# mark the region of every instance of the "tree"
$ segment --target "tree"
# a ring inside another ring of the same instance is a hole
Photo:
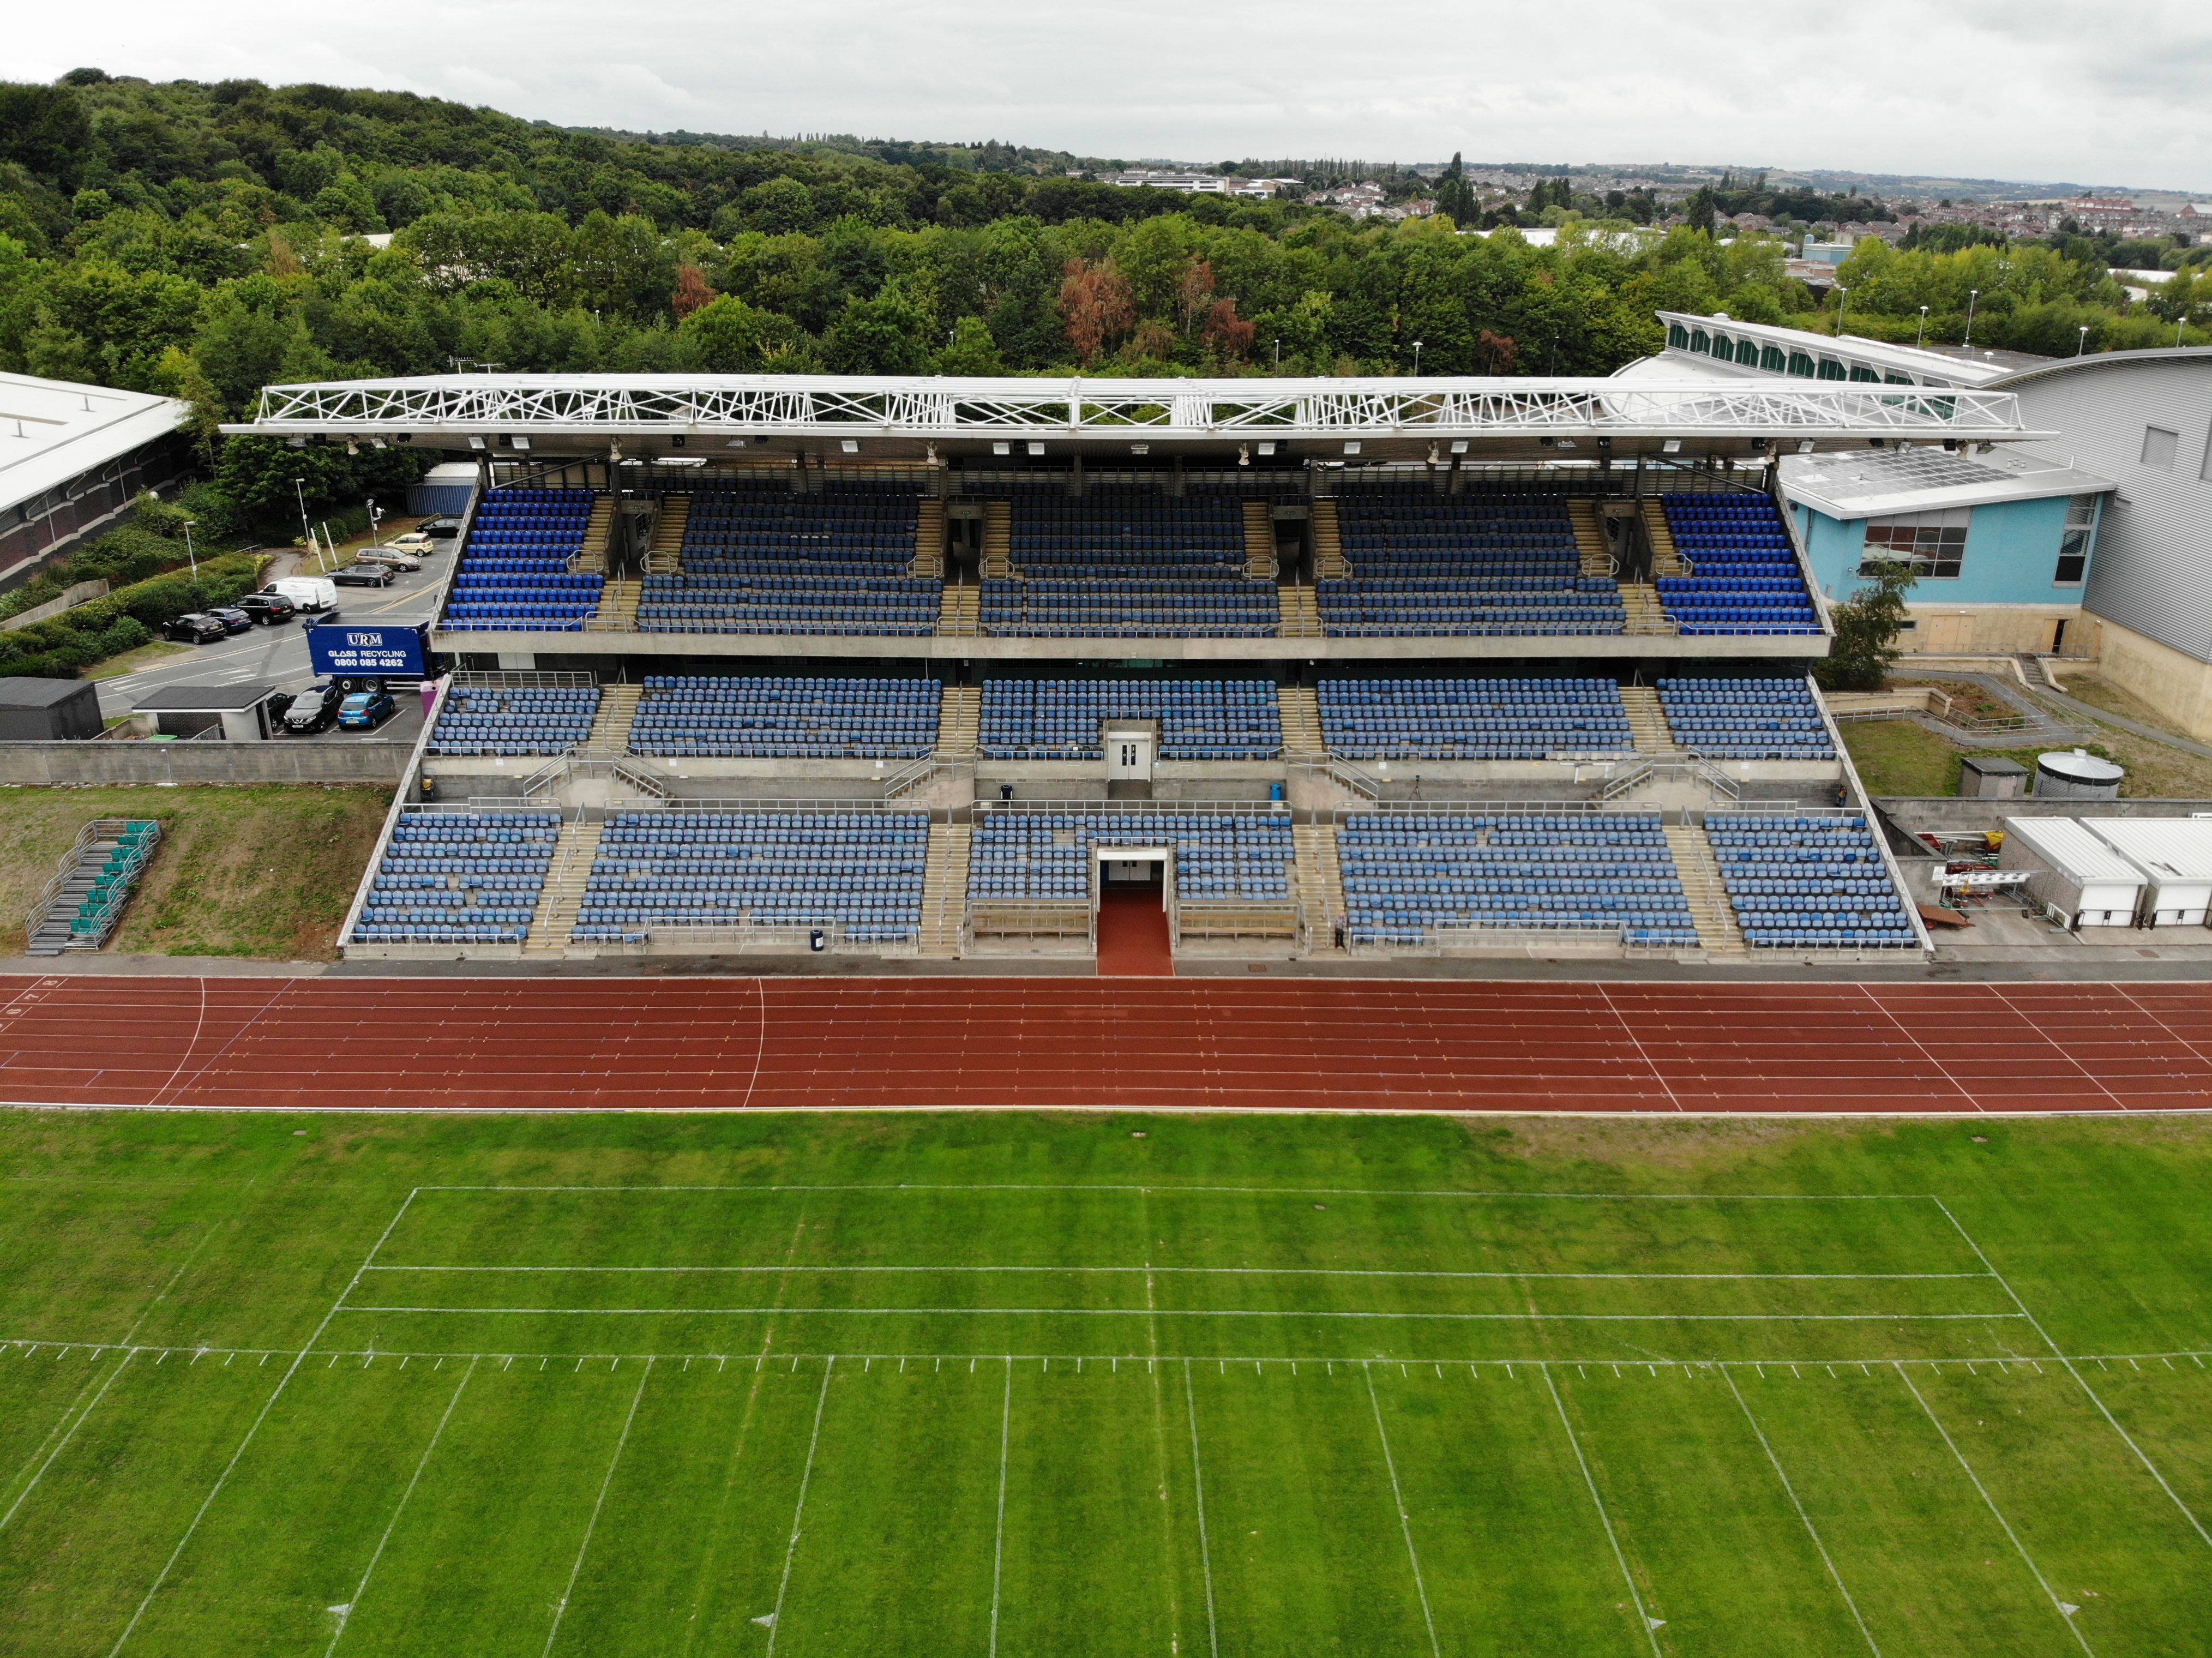
[[[713,373],[750,373],[764,371],[799,348],[805,339],[802,331],[787,317],[752,306],[735,295],[725,295],[714,299],[685,318],[678,332],[694,349],[699,366]]]
[[[1911,563],[1884,561],[1870,565],[1871,581],[1831,610],[1835,636],[1831,655],[1815,664],[1815,676],[1826,689],[1881,689],[1890,669],[1901,655],[1894,645],[1906,619],[1906,596],[1917,579]]]
[[[671,297],[672,308],[679,324],[718,298],[716,291],[707,281],[704,275],[696,264],[686,262],[678,267],[677,285]]]
[[[1690,228],[1710,236],[1713,234],[1717,222],[1715,193],[1710,186],[1701,185],[1684,203],[1685,220]]]
[[[1005,366],[996,343],[982,318],[971,315],[960,318],[945,348],[937,354],[934,372],[945,375],[986,376],[1004,374]]]
[[[1060,311],[1067,339],[1085,363],[1095,361],[1101,353],[1127,333],[1137,319],[1129,284],[1109,258],[1094,264],[1078,258],[1068,260],[1060,295]]]
[[[823,349],[826,366],[832,373],[865,374],[921,374],[929,372],[930,360],[927,320],[894,282],[872,298],[849,300],[824,337]]]
[[[1455,151],[1450,162],[1439,179],[1436,193],[1437,212],[1452,219],[1456,226],[1472,228],[1480,216],[1473,190],[1466,178],[1462,152]]]
[[[73,190],[91,144],[93,130],[79,94],[72,87],[0,84],[0,162],[14,163],[65,190]]]

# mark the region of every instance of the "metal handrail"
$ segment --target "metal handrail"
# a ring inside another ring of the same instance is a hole
[[[85,823],[58,868],[26,914],[25,931],[27,943],[44,922],[52,906],[59,901],[88,848],[100,841],[112,837],[119,840],[125,830],[142,822],[154,824],[154,833],[139,842],[120,872],[125,878],[120,893],[112,896],[94,919],[100,923],[94,935],[102,944],[135,886],[137,875],[142,871],[163,835],[157,819],[95,818]]]

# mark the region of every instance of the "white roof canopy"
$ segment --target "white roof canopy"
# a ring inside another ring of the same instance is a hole
[[[189,415],[187,405],[177,400],[94,386],[0,373],[0,510],[18,505],[178,429]]]
[[[1785,457],[1782,464],[1782,485],[1789,498],[1838,520],[2113,491],[2113,481],[2024,451],[1971,455],[1925,447],[1840,451],[1820,456]]]

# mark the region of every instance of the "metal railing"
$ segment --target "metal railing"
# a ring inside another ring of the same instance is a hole
[[[569,689],[594,688],[601,683],[592,672],[538,670],[455,671],[450,677],[456,689],[481,690],[553,689]]]
[[[48,920],[53,906],[62,902],[87,853],[104,840],[119,840],[127,830],[142,823],[151,823],[153,831],[136,843],[118,867],[106,901],[88,916],[81,914],[70,919],[69,948],[97,949],[105,944],[137,884],[137,878],[163,835],[157,819],[95,818],[83,826],[57,872],[26,914],[25,938],[30,941]]]

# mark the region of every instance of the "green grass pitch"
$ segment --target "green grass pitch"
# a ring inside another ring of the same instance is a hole
[[[359,1119],[14,1114],[0,1125],[0,1652],[54,1658],[226,1655],[857,1657],[861,1655],[1659,1658],[2115,1658],[2212,1652],[2212,1123],[2106,1121],[1882,1126],[1078,1116]]]

